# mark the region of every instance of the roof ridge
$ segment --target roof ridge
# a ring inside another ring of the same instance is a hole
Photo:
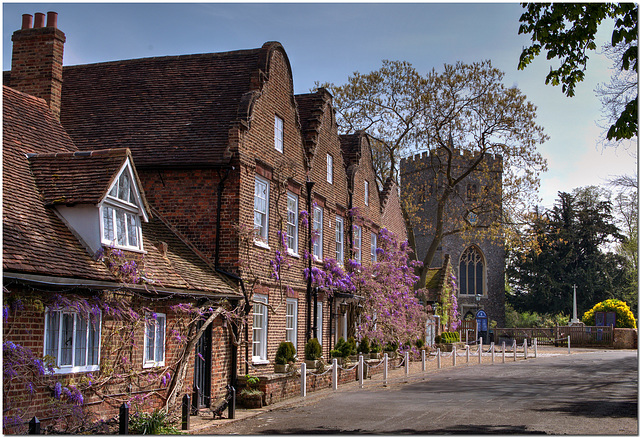
[[[73,158],[77,157],[81,158],[88,157],[96,157],[119,156],[126,156],[130,154],[129,148],[112,148],[110,149],[87,151],[64,152],[46,153],[27,153],[27,159],[40,158]]]

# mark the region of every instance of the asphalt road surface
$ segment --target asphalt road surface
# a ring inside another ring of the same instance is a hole
[[[245,420],[209,429],[208,434],[364,434],[509,434],[638,435],[638,355],[636,351],[598,351],[588,353],[554,356],[503,364],[444,368],[429,375],[426,380],[360,389],[355,385],[334,393],[328,390],[326,395],[302,402],[299,406],[289,406],[275,409]]]

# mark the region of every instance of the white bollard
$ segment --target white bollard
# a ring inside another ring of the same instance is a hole
[[[525,337],[523,345],[524,347],[524,358],[525,360],[527,359],[528,351],[527,344],[527,340]]]
[[[495,346],[494,342],[491,342],[491,347],[490,345],[491,353],[491,361],[493,365],[495,362]]]
[[[301,363],[301,395],[302,397],[306,397],[306,363],[302,362],[304,363]]]
[[[516,341],[514,338],[513,345],[513,356],[515,362],[517,358],[517,346]]]
[[[437,368],[440,369],[441,369],[441,352],[440,348],[437,348],[437,355],[436,353],[437,361]]]
[[[452,363],[454,367],[456,366],[457,356],[456,350],[456,346],[453,346],[452,349]]]
[[[534,338],[534,358],[537,358],[537,338]]]
[[[409,373],[409,354],[408,350],[405,354],[404,361],[405,359],[405,377],[408,377]]]
[[[572,353],[571,352],[570,336],[567,337],[568,350],[568,354]]]
[[[383,385],[386,386],[387,386],[388,371],[388,355],[386,352],[383,357],[384,364],[383,367]]]
[[[426,370],[426,352],[424,349],[421,351],[422,367],[422,372],[425,372]]]
[[[502,343],[502,362],[505,363],[505,353],[506,345],[504,341]]]
[[[482,358],[483,340],[481,336],[479,339],[478,358],[478,364],[481,364],[482,362]]]
[[[360,388],[363,388],[364,378],[364,362],[362,354],[360,354],[358,358],[358,374],[359,384]]]
[[[332,371],[332,380],[333,390],[337,392],[338,384],[338,368],[337,359],[333,357],[332,366],[333,364]]]
[[[469,364],[470,350],[468,343],[466,346],[465,344],[466,354],[466,363]]]

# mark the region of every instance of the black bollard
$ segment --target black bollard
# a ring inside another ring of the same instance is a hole
[[[34,416],[29,422],[29,429],[28,434],[32,435],[35,434],[40,434],[41,426],[40,421],[38,420],[36,416]]]
[[[189,430],[190,426],[190,411],[191,405],[190,398],[188,394],[185,394],[182,400],[182,430]]]
[[[119,410],[119,434],[124,435],[128,434],[129,416],[129,407],[127,403],[123,403]]]
[[[236,392],[235,387],[231,386],[230,385],[229,390],[231,394],[230,399],[228,406],[228,417],[229,419],[233,419],[235,418],[236,396]]]

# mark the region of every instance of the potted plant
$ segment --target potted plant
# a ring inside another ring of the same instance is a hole
[[[349,337],[347,341],[347,343],[350,347],[350,351],[348,357],[353,361],[357,361],[357,355],[355,355],[357,351],[357,345],[355,340],[353,337]]]
[[[295,362],[295,357],[296,353],[295,346],[290,342],[284,342],[284,341],[280,343],[275,356],[274,373],[286,373],[289,364]]]
[[[331,358],[336,358],[339,365],[342,365],[346,356],[347,358],[349,354],[350,346],[346,342],[343,337],[340,337],[335,346],[330,352]],[[345,348],[348,349],[345,356]]]
[[[394,342],[390,342],[392,343],[387,343],[384,347],[384,352],[388,354],[389,358],[392,359],[396,357],[397,352],[396,352],[398,347],[396,343]]]
[[[379,359],[382,349],[380,345],[377,340],[374,339],[371,343],[370,352],[370,358],[373,359]]]
[[[370,350],[370,346],[369,341],[367,337],[363,337],[360,342],[360,343],[357,348],[358,353],[363,355],[363,359],[369,359]]]
[[[317,362],[322,354],[322,348],[317,338],[312,338],[305,344],[305,363],[309,369],[315,369],[317,366]]]
[[[247,374],[245,377],[246,386],[240,391],[239,395],[239,399],[243,405],[247,408],[261,408],[263,405],[263,400],[264,392],[259,389],[259,381],[260,381],[258,377]]]

